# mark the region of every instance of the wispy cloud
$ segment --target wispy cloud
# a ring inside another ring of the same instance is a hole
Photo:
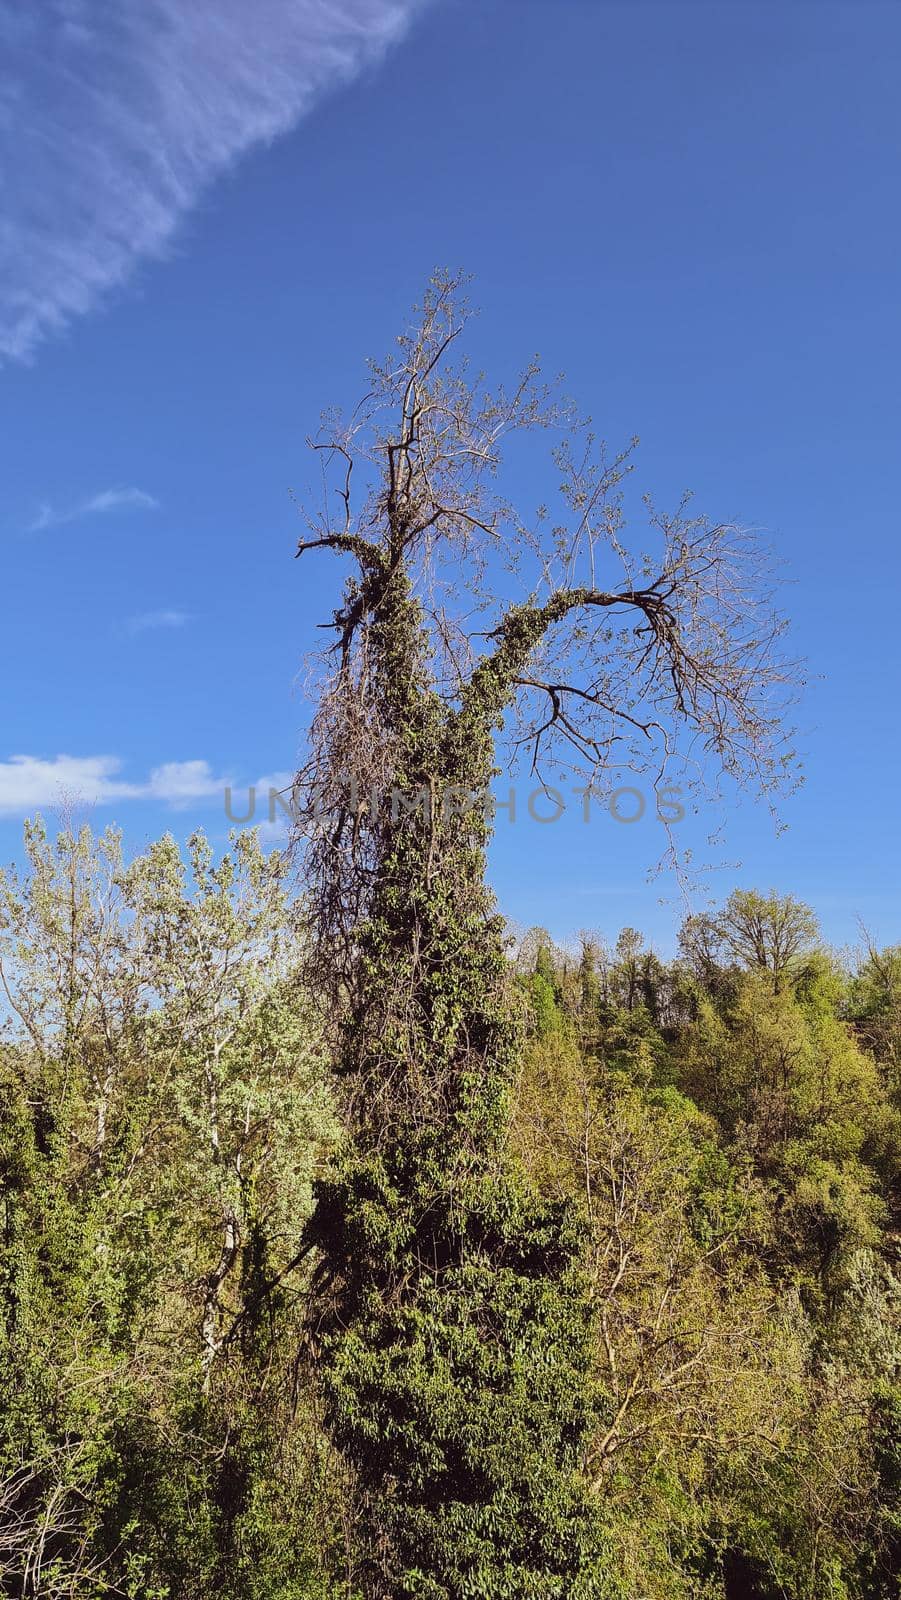
[[[15,755],[0,764],[0,815],[21,816],[39,808],[59,806],[66,803],[101,806],[140,799],[154,800],[176,809],[195,802],[214,799],[222,795],[231,781],[228,776],[218,776],[206,760],[165,763],[153,769],[148,778],[138,782],[123,779],[121,758],[108,755],[80,757],[61,754],[49,759],[26,755]]]
[[[184,627],[191,619],[190,613],[177,609],[162,609],[145,613],[129,618],[126,624],[126,630],[131,634],[138,634],[153,630],[178,629]]]
[[[95,494],[82,504],[76,515],[87,515],[129,508],[158,509],[159,503],[153,496],[138,488],[133,487],[110,488]]]
[[[136,487],[120,487],[102,490],[82,501],[61,509],[55,509],[50,503],[44,502],[26,531],[33,533],[64,525],[85,517],[113,512],[140,509],[149,510],[158,509],[159,503],[153,496]]]
[[[163,256],[181,219],[212,180],[252,146],[287,132],[325,92],[376,62],[428,0],[41,0],[40,5],[0,0],[0,45],[4,58],[4,81],[0,87],[0,126],[7,134],[0,176],[5,198],[0,233],[0,357],[29,358],[42,338],[91,309],[126,281],[139,260]]]

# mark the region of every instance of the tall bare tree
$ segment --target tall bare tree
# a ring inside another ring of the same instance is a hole
[[[311,1236],[319,1245],[331,1428],[360,1481],[360,1582],[367,1596],[593,1593],[581,1478],[589,1356],[568,1213],[533,1201],[506,1149],[506,1100],[517,1044],[506,993],[502,926],[484,879],[491,810],[479,802],[496,772],[500,735],[537,775],[578,773],[595,793],[638,770],[659,786],[672,774],[704,784],[715,770],[773,793],[792,768],[782,715],[797,673],[780,651],[784,625],[774,609],[763,556],[751,535],[681,509],[671,517],[648,508],[646,550],[627,546],[622,488],[632,449],[611,456],[530,366],[511,390],[489,391],[457,354],[466,316],[459,277],[438,275],[392,359],[371,366],[369,392],[347,422],[331,415],[315,443],[328,491],[297,552],[333,551],[350,562],[306,767],[299,777],[321,980],[330,984],[343,1020],[338,1055],[353,1136],[338,1174],[321,1188]],[[540,430],[560,430],[553,456],[562,508],[527,521],[499,491],[504,441]]]

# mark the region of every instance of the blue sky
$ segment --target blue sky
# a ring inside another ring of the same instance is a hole
[[[899,187],[901,6],[824,0],[634,0],[259,0],[140,1],[0,0],[2,172],[6,197],[0,240],[0,381],[3,717],[0,726],[0,857],[16,856],[25,812],[50,809],[61,788],[90,800],[94,823],[116,819],[135,848],[168,827],[181,836],[198,823],[224,839],[223,787],[290,771],[309,715],[301,667],[335,601],[339,564],[291,559],[301,529],[292,500],[316,480],[303,443],[325,405],[357,398],[366,355],[385,350],[436,263],[473,273],[475,364],[505,377],[536,349],[614,442],[640,434],[640,483],[669,504],[690,487],[700,509],[762,528],[784,561],[794,646],[808,657],[813,682],[798,713],[808,781],[786,808],[783,835],[750,804],[728,808],[726,837],[695,903],[742,882],[808,898],[833,942],[854,941],[858,916],[882,941],[901,939],[897,832],[899,632]],[[583,822],[577,805],[553,826],[500,820],[491,873],[505,912],[564,933],[637,924],[667,951],[683,908],[676,884],[644,879],[661,846],[656,823]],[[704,814],[683,836],[698,847],[720,816]]]

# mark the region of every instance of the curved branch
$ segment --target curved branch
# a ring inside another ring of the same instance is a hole
[[[645,618],[645,628],[658,643],[675,635],[676,619],[668,604],[669,593],[660,591],[659,581],[648,588],[609,592],[588,588],[558,590],[543,606],[529,605],[511,607],[499,625],[489,636],[498,640],[496,647],[476,668],[464,693],[461,714],[464,720],[475,713],[495,718],[505,710],[511,692],[533,652],[551,627],[579,608],[636,607]]]
[[[378,546],[358,534],[346,531],[327,533],[312,539],[299,541],[295,554],[295,559],[311,549],[330,549],[354,555],[364,569],[381,562],[381,554]]]

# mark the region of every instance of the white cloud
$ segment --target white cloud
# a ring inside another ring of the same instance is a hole
[[[140,791],[138,787],[124,782],[118,777],[122,764],[119,759],[111,756],[75,757],[61,754],[50,760],[24,755],[16,755],[0,765],[0,814],[24,813],[30,809],[76,799],[84,803],[101,804],[114,800],[134,798]]]
[[[126,626],[128,632],[134,634],[163,629],[177,629],[185,626],[191,619],[190,613],[177,609],[162,609],[141,614],[128,619]]]
[[[158,509],[159,503],[155,498],[139,488],[131,487],[106,489],[92,496],[77,510],[76,515],[87,515],[129,508]]]
[[[152,510],[159,508],[159,502],[151,495],[137,487],[118,487],[100,491],[83,500],[57,511],[50,503],[43,503],[27,531],[33,533],[64,525],[88,516],[113,512],[139,509]]]
[[[4,58],[4,79],[0,87],[0,129],[7,133],[0,177],[4,200],[0,231],[0,356],[27,359],[44,336],[61,329],[125,283],[139,260],[164,256],[180,221],[212,180],[252,146],[287,132],[327,90],[349,80],[381,57],[427,0],[40,0],[39,5],[0,0],[0,50]]]
[[[103,806],[116,802],[143,799],[156,800],[175,808],[224,795],[231,778],[216,775],[208,762],[201,760],[166,763],[153,769],[148,779],[142,782],[127,781],[121,777],[122,760],[108,755],[77,757],[62,754],[50,759],[16,754],[0,764],[0,815],[24,815],[33,810],[67,803]]]
[[[170,762],[153,769],[146,791],[148,795],[174,806],[179,807],[197,800],[221,796],[230,782],[229,778],[215,776],[207,762],[202,759],[183,762]]]

